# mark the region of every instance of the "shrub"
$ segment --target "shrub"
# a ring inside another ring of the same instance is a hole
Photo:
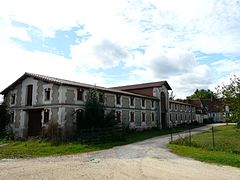
[[[47,133],[47,138],[52,141],[52,145],[56,145],[60,144],[61,140],[61,130],[57,121],[51,120],[48,122]]]
[[[4,104],[0,105],[0,137],[5,137],[7,133],[7,126],[9,123],[9,116],[7,110],[7,106],[3,103]]]

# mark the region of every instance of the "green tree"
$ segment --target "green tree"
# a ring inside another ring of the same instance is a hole
[[[196,89],[196,90],[193,95],[186,97],[189,99],[197,99],[195,98],[204,99],[216,98],[217,96],[215,93],[208,89],[207,90],[203,89]]]
[[[105,113],[105,110],[104,103],[99,101],[100,93],[95,89],[90,89],[88,93],[85,105],[85,110],[83,114],[83,111],[82,111],[77,114],[77,130],[78,132],[82,129],[97,128],[112,127],[117,124],[117,121],[115,119],[115,112],[113,111],[108,112],[110,113]]]
[[[238,123],[237,124],[239,128],[240,126],[240,77],[238,77],[235,75],[231,78],[230,79],[230,84],[226,85],[224,84],[216,88],[219,96],[223,99],[224,105],[225,107],[229,107],[225,109],[229,109],[229,115],[226,111],[227,115],[226,119],[230,121]]]
[[[7,106],[3,103],[4,104],[0,105],[0,137],[4,137],[6,134],[6,126],[7,126],[9,122],[9,118],[7,110]]]

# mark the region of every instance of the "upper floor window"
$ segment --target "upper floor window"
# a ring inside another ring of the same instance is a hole
[[[142,107],[145,107],[145,100],[146,99],[142,98]]]
[[[134,106],[134,97],[130,97],[130,105],[133,106]]]
[[[45,101],[49,101],[50,99],[50,93],[51,89],[50,88],[46,88],[45,91]]]
[[[151,103],[151,107],[154,108],[154,101],[152,99]]]
[[[119,95],[116,95],[116,104],[120,105],[121,103],[121,95],[117,94]]]
[[[99,93],[99,102],[104,103],[104,94],[103,93]]]
[[[26,104],[27,106],[31,106],[32,104],[32,97],[33,89],[33,85],[28,85],[27,88],[27,100]]]
[[[15,104],[16,102],[16,94],[14,93],[15,94],[11,94],[11,104]]]
[[[48,123],[49,119],[50,112],[49,109],[45,109],[44,112],[44,123]]]
[[[77,100],[79,101],[83,101],[83,94],[84,90],[82,89],[77,89]]]
[[[177,110],[177,104],[175,104],[175,110]]]
[[[130,112],[130,122],[134,122],[134,112]]]

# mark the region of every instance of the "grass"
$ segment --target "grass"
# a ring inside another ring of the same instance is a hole
[[[213,148],[212,137],[211,131],[207,131],[203,133],[193,136],[192,139],[191,147],[187,145],[189,145],[186,140],[178,140],[168,145],[169,148],[176,154],[188,157],[205,162],[212,163],[227,165],[238,167],[240,167],[240,129],[238,129],[233,125],[229,125],[227,126],[220,126],[214,128],[215,142],[215,148]]]
[[[18,141],[14,141],[0,140],[0,144],[7,144],[6,146],[0,147],[0,159],[7,158],[30,158],[46,156],[55,155],[63,155],[79,153],[95,151],[110,148],[116,146],[123,145],[140,141],[154,137],[171,133],[171,130],[160,130],[155,129],[147,131],[127,133],[126,136],[125,141],[120,141],[103,144],[95,145],[93,144],[89,145],[85,145],[78,143],[80,142],[63,143],[57,146],[54,146],[51,142],[44,140],[37,139],[33,140]],[[189,128],[189,127],[184,126],[182,127],[178,127],[177,131],[185,130]],[[192,126],[192,128],[196,127],[197,126]]]

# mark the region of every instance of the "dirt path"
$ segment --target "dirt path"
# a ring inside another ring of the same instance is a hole
[[[163,179],[215,179],[219,180],[224,179],[229,179],[240,180],[240,169],[227,166],[212,165],[196,161],[189,158],[180,157],[169,152],[169,151],[165,146],[169,141],[169,135],[167,136],[157,137],[144,141],[128,145],[116,147],[111,149],[102,151],[89,153],[65,156],[40,158],[25,160],[0,160],[0,179],[8,180],[13,179],[82,179]]]

